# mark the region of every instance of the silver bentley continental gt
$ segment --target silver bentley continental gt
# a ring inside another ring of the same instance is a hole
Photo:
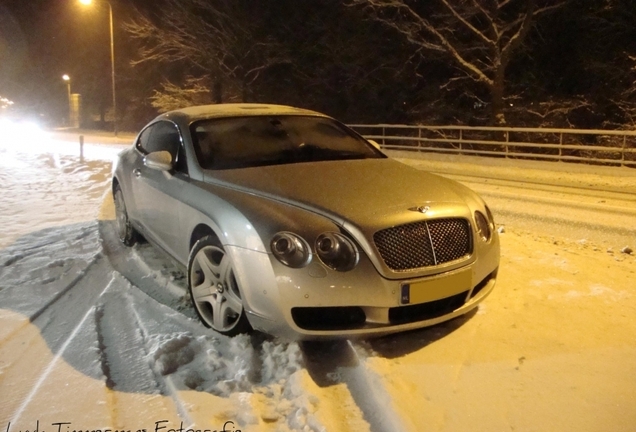
[[[490,210],[479,196],[460,184],[405,165],[386,156],[370,142],[332,118],[316,112],[284,106],[253,104],[223,104],[185,108],[160,115],[141,130],[132,147],[120,153],[112,181],[118,235],[123,243],[131,246],[140,234],[187,269],[188,287],[195,308],[203,324],[228,337],[253,329],[290,339],[378,336],[437,324],[473,310],[494,289],[499,263],[499,241]]]

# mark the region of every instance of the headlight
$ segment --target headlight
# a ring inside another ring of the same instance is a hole
[[[291,232],[279,232],[271,239],[270,247],[275,257],[282,263],[287,266],[294,268],[298,268],[306,266],[311,260],[310,248],[306,241],[301,237]]]
[[[490,224],[487,218],[484,214],[479,211],[475,211],[475,220],[477,227],[478,234],[479,234],[483,241],[489,241],[491,237],[491,231]]]
[[[493,215],[491,211],[487,205],[485,207],[490,225],[492,230],[493,229],[495,228],[495,224]]]
[[[339,233],[333,232],[326,232],[317,237],[315,245],[316,251],[321,261],[328,267],[334,270],[344,272],[352,269],[357,265],[359,258],[358,250],[354,244],[346,237]]]

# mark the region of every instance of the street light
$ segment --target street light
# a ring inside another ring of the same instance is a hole
[[[113,24],[113,14],[112,7],[111,3],[107,0],[99,0],[108,4],[109,8],[110,39],[111,64],[112,86],[113,112],[113,123],[115,136],[117,136],[118,131],[117,126],[117,117],[116,96],[115,73],[114,41]],[[79,2],[85,5],[89,5],[92,4],[92,0],[79,0]]]
[[[69,112],[68,123],[69,127],[71,126],[72,112],[72,104],[71,93],[70,76],[67,74],[63,74],[62,78],[67,84],[68,103],[69,107]]]

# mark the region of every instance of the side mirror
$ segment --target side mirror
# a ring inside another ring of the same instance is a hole
[[[173,165],[172,156],[168,151],[158,151],[156,152],[152,152],[144,157],[144,162],[145,166],[162,171],[169,171],[173,169]]]

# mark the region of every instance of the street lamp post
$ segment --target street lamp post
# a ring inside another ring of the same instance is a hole
[[[68,105],[69,109],[68,116],[68,124],[69,128],[71,126],[72,116],[72,101],[71,92],[70,77],[68,74],[64,74],[62,77],[65,82],[67,83]]]
[[[111,71],[112,87],[113,116],[113,121],[114,133],[116,137],[118,132],[117,123],[117,116],[116,93],[115,68],[114,38],[113,23],[113,12],[111,3],[107,0],[101,0],[108,4],[109,8],[109,16],[110,38]],[[92,0],[79,0],[82,4],[86,5],[90,5],[92,2]]]

